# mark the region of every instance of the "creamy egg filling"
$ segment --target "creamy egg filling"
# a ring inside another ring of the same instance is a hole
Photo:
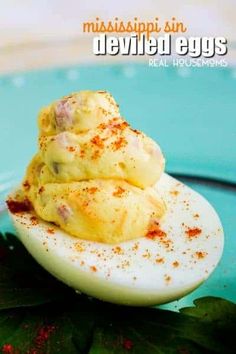
[[[165,204],[153,187],[160,177],[164,169],[164,158],[158,145],[151,139],[144,134],[131,128],[127,122],[120,116],[118,105],[110,94],[104,91],[82,91],[65,97],[53,103],[41,111],[39,117],[39,150],[32,160],[28,168],[22,185],[24,194],[32,204],[38,216],[47,221],[53,222],[69,233],[82,239],[108,243],[115,243],[132,239],[145,235],[153,221],[158,222],[165,212]]]

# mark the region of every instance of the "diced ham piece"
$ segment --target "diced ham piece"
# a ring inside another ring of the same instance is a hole
[[[56,105],[55,106],[55,118],[58,128],[62,130],[72,126],[73,122],[73,119],[70,105],[67,99],[63,99],[59,101],[58,101]]]
[[[59,215],[63,220],[66,223],[69,217],[71,216],[72,212],[70,208],[64,204],[62,205],[60,205],[57,209],[57,211]]]

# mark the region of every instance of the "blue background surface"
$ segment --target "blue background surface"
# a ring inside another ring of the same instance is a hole
[[[0,77],[0,198],[3,199],[9,189],[22,177],[25,168],[36,148],[37,127],[36,116],[40,107],[63,95],[75,91],[89,89],[102,89],[110,91],[120,105],[121,112],[132,125],[148,134],[161,145],[167,160],[167,170],[170,172],[218,179],[236,184],[236,70],[232,68],[151,68],[143,64],[121,64],[123,65],[86,66],[33,72]],[[224,297],[236,301],[236,187],[227,188],[219,185],[188,182],[188,184],[205,196],[215,208],[221,218],[225,232],[225,247],[222,261],[214,273],[205,284],[191,294],[180,300],[164,306],[175,309],[190,304],[193,299],[205,295],[212,295]],[[0,231],[12,230],[6,214],[2,213],[0,217]]]

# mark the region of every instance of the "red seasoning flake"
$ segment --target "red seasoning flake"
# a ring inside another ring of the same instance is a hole
[[[207,253],[208,252],[198,251],[196,252],[195,253],[195,254],[198,259],[202,259],[206,257]]]
[[[163,231],[157,227],[156,228],[152,228],[147,232],[146,237],[152,239],[154,239],[158,237],[162,238],[167,236],[166,232]]]
[[[36,216],[32,216],[31,218],[30,216],[31,225],[34,226],[38,224],[38,220]]]
[[[123,137],[119,137],[117,140],[112,143],[113,149],[116,151],[123,147],[125,147],[127,144],[127,140]]]
[[[48,228],[47,231],[47,233],[52,234],[56,233],[54,232],[56,231],[52,228]]]
[[[122,121],[124,122],[114,124],[113,126],[112,124],[112,128],[118,129],[118,130],[122,131],[126,129],[129,125],[126,121]]]
[[[76,150],[75,147],[71,146],[68,146],[67,149],[69,152],[74,152]]]
[[[87,191],[89,194],[93,194],[97,192],[98,190],[98,188],[96,187],[90,187],[92,188],[88,188]]]
[[[190,238],[195,237],[201,234],[202,230],[201,229],[196,227],[197,228],[189,228],[189,229],[185,231],[185,234]]]
[[[94,136],[91,140],[91,143],[95,145],[100,148],[103,148],[104,146],[104,144],[102,140],[99,136],[100,135],[98,135]]]
[[[124,339],[123,342],[123,348],[127,350],[131,350],[133,347],[133,342],[129,339]]]
[[[116,254],[124,254],[124,253],[123,249],[119,246],[117,246],[113,248],[112,247],[112,251]]]
[[[124,189],[121,187],[119,185],[113,193],[113,196],[116,197],[120,197],[124,194],[122,193],[125,193],[125,189]]]
[[[168,236],[166,232],[160,229],[160,227],[158,223],[152,223],[148,231],[145,236],[146,237],[152,240],[160,242],[162,246],[166,248],[166,249],[173,250],[173,248],[170,248],[173,246],[173,242],[170,238],[166,237]]]
[[[17,213],[23,212],[27,212],[31,210],[32,208],[32,206],[30,202],[26,197],[23,201],[19,201],[11,199],[9,199],[6,201],[9,211],[14,214]]]
[[[108,126],[108,125],[104,123],[100,123],[102,124],[99,124],[98,129],[105,130]]]
[[[173,267],[177,268],[179,266],[179,262],[177,261],[175,261],[172,263]]]
[[[97,272],[97,268],[94,266],[90,266],[90,268],[93,272]]]

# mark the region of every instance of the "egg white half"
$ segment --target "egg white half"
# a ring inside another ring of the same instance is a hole
[[[161,304],[177,299],[192,291],[208,278],[221,258],[224,240],[222,226],[216,213],[210,204],[200,195],[187,186],[164,173],[156,187],[167,204],[167,212],[160,226],[164,233],[153,239],[144,237],[114,245],[91,242],[82,240],[67,234],[55,226],[42,220],[31,213],[10,214],[20,240],[35,259],[55,277],[77,290],[99,299],[119,304],[142,306]]]

